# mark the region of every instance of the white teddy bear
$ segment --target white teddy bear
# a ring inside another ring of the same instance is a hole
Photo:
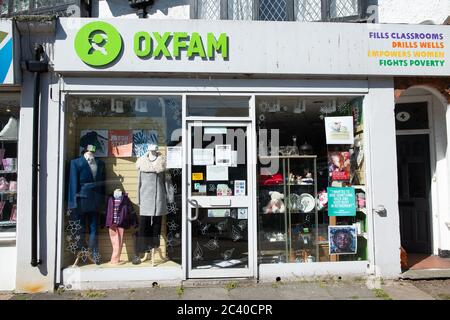
[[[269,202],[266,207],[263,208],[263,210],[266,214],[275,213],[284,213],[285,211],[285,205],[282,199],[284,199],[284,194],[274,191],[270,191],[269,194],[271,196],[271,200]]]

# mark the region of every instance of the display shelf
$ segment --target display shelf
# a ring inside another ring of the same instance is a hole
[[[261,159],[280,159],[280,167],[279,174],[281,174],[283,183],[275,185],[260,185],[260,189],[266,192],[272,190],[285,194],[283,201],[286,208],[284,213],[277,213],[267,214],[259,210],[260,215],[269,217],[274,216],[280,219],[272,222],[264,218],[260,220],[263,226],[261,230],[271,229],[276,228],[278,232],[285,234],[286,239],[279,241],[273,241],[271,242],[266,239],[262,239],[262,243],[261,250],[277,247],[277,255],[282,255],[286,258],[286,262],[295,262],[302,257],[299,255],[306,252],[318,259],[319,255],[319,243],[315,244],[313,240],[318,238],[318,213],[316,200],[317,198],[317,155],[299,155],[295,156],[270,156],[258,157]],[[290,194],[298,194],[309,193],[314,199],[314,209],[307,213],[301,211],[298,207],[294,208],[289,206]],[[304,184],[292,183],[297,180],[290,180],[291,174],[295,176],[304,176],[310,173],[313,183]],[[311,231],[306,236],[309,240],[305,243],[303,239],[306,235],[293,230],[293,225],[302,224],[302,230],[306,227]],[[305,213],[311,215],[311,220],[303,218]],[[261,208],[267,205],[265,203],[260,203]],[[284,248],[280,247],[284,244]]]
[[[4,195],[2,194],[8,195],[12,195],[17,194],[17,191],[0,191],[0,195]]]
[[[364,185],[354,185],[351,187],[355,187],[353,188],[361,190],[365,191],[366,190],[366,186]]]
[[[12,174],[17,173],[17,170],[12,171],[0,170],[0,174]]]
[[[1,141],[4,142],[18,142],[18,139],[12,139],[4,138],[0,138],[0,143]]]
[[[367,208],[357,208],[356,211],[358,212],[365,213],[363,214],[367,215]]]
[[[9,227],[16,226],[16,221],[0,221],[0,227]]]

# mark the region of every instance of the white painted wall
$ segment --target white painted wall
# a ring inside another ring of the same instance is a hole
[[[8,243],[3,243],[3,241],[0,245],[0,291],[11,291],[15,289],[16,269],[17,250],[14,242]]]
[[[378,0],[379,10],[379,17],[380,23],[405,23],[416,24],[421,23],[427,20],[432,20],[436,24],[442,24],[450,14],[450,0]]]
[[[148,8],[148,19],[190,19],[190,0],[156,0],[154,5]],[[120,17],[121,18],[138,18],[135,9],[131,8],[126,0],[93,0],[93,9],[92,16],[102,18]]]
[[[366,125],[370,136],[370,149],[367,154],[370,158],[370,169],[367,168],[372,183],[368,188],[372,201],[372,207],[384,206],[386,210],[385,217],[372,211],[373,223],[373,236],[375,243],[375,275],[387,278],[393,278],[398,277],[401,271],[400,264],[400,235],[398,203],[397,172],[396,139],[394,110],[395,104],[394,99],[393,78],[369,78],[369,94],[366,99],[367,106],[365,119],[371,119]]]
[[[19,158],[20,164],[18,168],[18,200],[17,249],[17,263],[16,292],[35,292],[50,291],[54,290],[55,274],[55,264],[57,224],[58,164],[58,157],[59,135],[57,134],[59,125],[59,116],[58,87],[52,89],[53,95],[50,90],[52,84],[57,83],[58,77],[50,73],[41,74],[41,105],[40,134],[40,150],[39,159],[40,165],[39,188],[39,213],[38,217],[39,231],[38,259],[42,259],[42,264],[37,267],[31,267],[31,221],[32,203],[31,199],[32,163],[33,108],[33,75],[24,70],[21,97],[21,105],[20,118],[21,124],[19,132]],[[21,44],[22,61],[30,59],[32,53],[29,49],[30,43],[42,43],[46,54],[53,60],[53,47],[54,37],[50,34],[41,34],[29,37],[22,35]]]

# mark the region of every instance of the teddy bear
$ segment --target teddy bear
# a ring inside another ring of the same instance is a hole
[[[284,213],[285,211],[285,205],[282,199],[284,199],[284,194],[274,191],[270,191],[269,194],[271,198],[271,199],[267,205],[267,206],[263,208],[263,210],[266,214],[275,213]]]

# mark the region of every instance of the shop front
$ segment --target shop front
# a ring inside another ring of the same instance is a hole
[[[449,75],[445,57],[449,54],[447,46],[435,50],[434,65],[411,62],[431,59],[393,50],[392,41],[408,36],[420,41],[437,41],[446,44],[449,32],[432,26],[318,24],[298,24],[226,21],[162,21],[150,24],[145,21],[74,19],[60,19],[57,24],[53,70],[61,77],[51,87],[61,98],[49,102],[57,129],[49,139],[58,145],[58,173],[47,190],[56,194],[57,247],[55,261],[55,283],[72,289],[136,286],[210,278],[250,278],[269,280],[328,275],[372,275],[395,278],[400,274],[400,248],[393,76],[407,74]],[[386,36],[395,35],[395,39],[386,40]]]

